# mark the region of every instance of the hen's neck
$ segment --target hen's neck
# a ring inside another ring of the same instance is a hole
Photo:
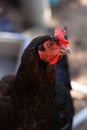
[[[54,83],[54,70],[52,66],[51,66],[47,63],[42,62],[38,57],[38,56],[39,55],[35,54],[30,53],[30,56],[28,53],[28,56],[23,55],[21,64],[20,66],[16,77],[13,95],[15,96],[22,97],[22,99],[24,95],[24,97],[26,96],[30,97],[35,95],[37,93],[41,86],[44,86],[42,87],[46,86],[49,87],[47,86],[52,86]]]

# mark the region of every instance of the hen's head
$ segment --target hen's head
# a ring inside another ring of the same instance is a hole
[[[51,64],[54,64],[61,59],[63,55],[66,55],[70,53],[70,51],[68,45],[69,44],[68,40],[65,39],[66,33],[65,29],[63,28],[56,28],[54,32],[54,34],[50,39],[43,42],[43,44],[40,44],[38,47],[38,53],[40,57],[41,60],[48,62]]]

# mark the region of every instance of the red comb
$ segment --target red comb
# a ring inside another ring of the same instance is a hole
[[[65,29],[63,28],[56,28],[54,32],[54,36],[56,39],[57,37],[61,45],[62,44],[63,44],[67,46],[69,44],[68,40],[65,39],[66,33]]]

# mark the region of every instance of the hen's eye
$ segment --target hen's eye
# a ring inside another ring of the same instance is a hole
[[[53,42],[49,42],[48,44],[48,48],[51,48],[53,46]]]

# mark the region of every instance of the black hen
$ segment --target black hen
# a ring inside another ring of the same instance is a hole
[[[1,80],[0,85],[0,130],[69,130],[67,126],[71,127],[73,114],[73,109],[72,102],[70,94],[70,86],[65,85],[65,83],[61,83],[60,79],[56,76],[55,69],[53,65],[50,64],[55,64],[60,58],[61,57],[67,53],[67,46],[63,46],[68,42],[64,39],[64,45],[63,43],[63,39],[61,44],[61,40],[60,36],[62,33],[62,40],[64,34],[63,30],[58,30],[58,38],[53,37],[55,38],[48,36],[50,35],[41,36],[33,40],[25,50],[22,56],[21,63],[18,70],[16,77],[6,77]],[[60,82],[56,82],[56,79],[60,80],[58,81]]]

